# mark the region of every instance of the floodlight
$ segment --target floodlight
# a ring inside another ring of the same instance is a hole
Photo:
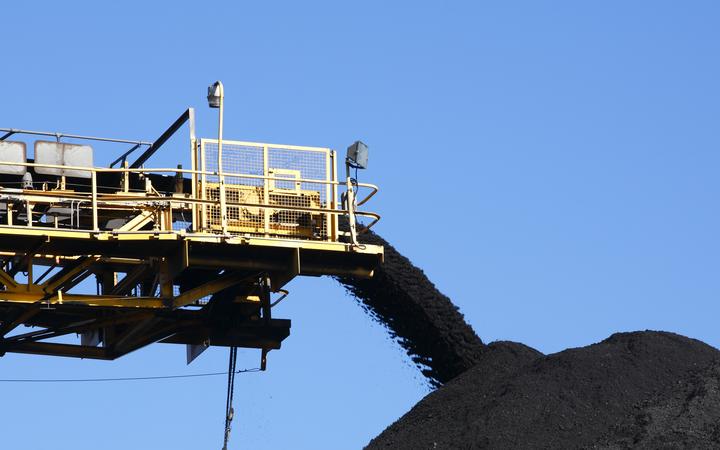
[[[227,233],[226,197],[225,194],[225,180],[223,172],[224,168],[222,161],[222,143],[223,121],[223,104],[224,90],[222,82],[218,81],[208,87],[208,104],[210,108],[215,108],[219,109],[217,156],[217,165],[219,174],[219,194],[221,217],[222,229],[223,233]]]
[[[217,81],[208,87],[208,97],[207,95],[208,103],[210,108],[220,108],[223,94],[222,83],[219,81]]]
[[[367,145],[360,141],[355,141],[347,150],[346,163],[355,168],[366,169],[368,164],[368,149]]]

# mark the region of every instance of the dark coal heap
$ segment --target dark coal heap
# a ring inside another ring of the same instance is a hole
[[[369,444],[368,449],[390,448],[397,449],[465,448],[482,449],[536,449],[715,448],[720,448],[720,351],[699,341],[664,332],[637,332],[616,334],[598,344],[545,356],[521,344],[500,342],[491,344],[476,366],[429,395]]]
[[[386,261],[372,280],[340,279],[374,318],[384,324],[438,389],[419,402],[414,408],[369,443],[368,448],[417,449],[672,449],[679,448],[720,449],[720,351],[699,341],[670,333],[652,331],[616,334],[597,344],[547,355],[519,343],[499,342],[484,345],[449,299],[437,290],[422,272],[376,233],[366,233],[361,242],[385,245]]]
[[[720,364],[716,361],[708,367],[678,382],[676,387],[668,392],[661,392],[652,399],[636,404],[629,415],[613,427],[611,431],[589,449],[623,449],[628,448],[649,449],[673,449],[682,448],[687,449],[720,448]]]

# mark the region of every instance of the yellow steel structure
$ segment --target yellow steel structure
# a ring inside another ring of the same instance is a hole
[[[272,318],[272,294],[296,276],[345,275],[369,278],[384,256],[382,247],[358,244],[347,230],[355,228],[355,217],[368,217],[370,227],[380,218],[376,213],[355,210],[377,192],[376,186],[337,179],[337,155],[331,149],[223,140],[221,154],[217,140],[195,138],[193,109],[189,109],[157,142],[136,144],[150,147],[134,165],[127,164],[125,154],[120,168],[108,168],[40,163],[33,160],[0,162],[0,354],[11,352],[112,359],[154,342],[250,347],[267,351],[278,348],[289,332],[290,321]],[[190,126],[190,168],[144,168],[143,163],[186,121]],[[75,333],[82,335],[80,344],[50,342],[46,340]],[[27,333],[9,335],[20,324],[41,328]],[[14,175],[6,166],[28,171],[33,181]],[[0,129],[8,132],[0,141],[16,133],[62,136],[56,134]],[[97,280],[96,292],[89,292],[83,281],[92,276]],[[356,202],[358,188],[369,193]],[[74,178],[64,173],[84,175]]]

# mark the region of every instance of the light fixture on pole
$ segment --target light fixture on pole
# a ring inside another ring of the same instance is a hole
[[[207,98],[209,107],[219,109],[218,147],[218,167],[219,189],[219,195],[221,215],[221,224],[223,234],[227,234],[227,224],[226,203],[225,186],[222,161],[222,147],[223,125],[223,113],[224,91],[222,82],[218,81],[209,86]]]
[[[221,108],[222,103],[223,99],[223,86],[220,81],[216,81],[216,82],[208,87],[208,97],[207,95],[208,103],[210,108]]]
[[[360,141],[355,141],[347,150],[346,163],[348,167],[352,167],[362,169],[366,169],[368,165],[368,155],[369,151],[367,145]]]
[[[360,169],[366,169],[368,164],[368,149],[367,145],[360,141],[355,141],[352,145],[348,147],[346,157],[346,183],[347,190],[344,196],[344,202],[347,210],[350,229],[351,239],[353,245],[358,245],[357,236],[357,228],[355,212],[356,206],[356,195],[355,188],[357,185],[357,180],[351,177],[351,168]]]

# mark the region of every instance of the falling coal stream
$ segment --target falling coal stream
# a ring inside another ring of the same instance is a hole
[[[385,262],[376,270],[373,279],[342,277],[338,279],[361,303],[374,318],[386,326],[433,385],[439,386],[474,366],[486,347],[449,298],[441,293],[420,269],[415,266],[382,237],[371,231],[359,236],[360,243],[382,245],[385,249]]]

